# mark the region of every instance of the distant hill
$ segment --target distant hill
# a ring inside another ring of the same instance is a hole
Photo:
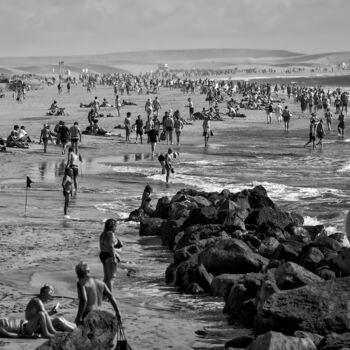
[[[312,54],[305,54],[282,50],[233,49],[192,49],[188,50],[164,50],[121,52],[97,55],[72,56],[22,57],[14,57],[12,58],[0,57],[0,65],[3,71],[15,71],[28,72],[38,74],[52,74],[54,68],[57,70],[58,61],[65,61],[65,68],[76,74],[81,73],[82,69],[87,68],[91,72],[103,73],[112,72],[124,72],[126,71],[137,72],[156,69],[158,63],[168,63],[171,68],[189,69],[190,68],[207,68],[211,69],[232,68],[238,66],[278,66],[282,67],[293,66],[311,66],[321,64],[338,64],[343,62],[350,63],[350,52]]]

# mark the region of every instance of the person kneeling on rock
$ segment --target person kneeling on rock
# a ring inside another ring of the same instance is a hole
[[[140,209],[144,211],[147,215],[152,216],[154,212],[154,210],[151,205],[151,200],[150,196],[153,190],[151,186],[150,185],[146,185],[146,186],[143,193],[142,198]]]
[[[75,321],[76,325],[82,324],[83,319],[88,315],[90,311],[97,309],[101,304],[104,297],[105,297],[109,300],[115,311],[118,322],[121,322],[121,318],[117,304],[117,303],[106,284],[103,282],[90,276],[90,270],[88,265],[84,262],[80,262],[75,268],[76,273],[78,278],[77,288],[79,303],[77,315]]]

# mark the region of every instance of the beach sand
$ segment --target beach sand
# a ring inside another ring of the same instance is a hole
[[[95,96],[106,97],[110,103],[114,103],[112,88],[100,86],[89,95],[82,86],[73,86],[70,94],[57,95],[57,87],[48,87],[42,90],[28,92],[26,101],[18,105],[9,92],[5,99],[0,99],[0,124],[1,136],[6,138],[14,124],[25,125],[28,133],[36,142],[30,145],[30,149],[12,149],[0,154],[0,244],[1,248],[0,263],[0,317],[10,316],[21,317],[32,294],[36,294],[43,283],[52,283],[55,287],[55,294],[63,297],[55,299],[53,303],[60,302],[62,315],[73,322],[77,308],[74,267],[77,262],[83,259],[91,264],[93,274],[101,278],[101,267],[95,255],[98,250],[98,235],[103,227],[102,220],[82,223],[72,220],[63,220],[63,200],[58,177],[50,174],[57,172],[57,167],[64,166],[65,156],[61,156],[61,147],[49,144],[47,155],[42,152],[42,145],[37,144],[42,124],[48,122],[53,130],[58,119],[65,120],[68,127],[77,120],[82,130],[88,125],[87,118],[88,109],[79,108],[79,102],[89,103]],[[199,344],[201,339],[194,340],[194,333],[198,328],[198,323],[173,317],[171,309],[165,311],[161,317],[150,309],[146,312],[141,304],[136,304],[117,288],[118,297],[127,302],[120,304],[121,313],[125,316],[127,334],[131,335],[131,342],[135,349],[147,348],[162,349],[164,344],[173,349],[189,349]],[[122,118],[101,118],[100,124],[114,135],[108,137],[84,136],[80,148],[84,159],[90,159],[150,153],[150,146],[146,144],[124,144],[124,131],[112,127],[123,123],[127,111],[132,112],[132,121],[140,113],[145,120],[144,105],[147,95],[121,96],[132,101],[139,105],[122,107]],[[266,140],[274,135],[283,133],[283,125],[278,125],[273,117],[273,125],[266,125],[265,111],[241,111],[248,115],[247,119],[231,119],[226,116],[224,121],[212,121],[214,136],[210,141],[214,144],[220,144],[220,133],[232,131],[232,135],[239,133],[248,137],[253,133],[259,133],[261,139]],[[181,145],[172,147],[182,153],[190,153],[200,158],[207,153],[203,146],[202,121],[197,121],[190,125],[186,125],[181,136]],[[161,115],[170,108],[179,109],[183,117],[189,117],[186,106],[188,96],[179,91],[162,88],[159,95],[162,106]],[[294,137],[300,137],[300,149],[306,140],[308,121],[308,116],[301,116],[298,105],[288,103],[294,115],[291,122]],[[30,350],[41,344],[43,340],[20,340],[0,339],[0,348],[7,350],[21,349]],[[59,105],[65,107],[70,116],[62,117],[46,117],[45,112],[55,98]],[[224,318],[219,314],[215,324],[223,324],[220,329],[213,330],[213,340],[212,349],[215,349],[215,337],[230,339],[232,334],[229,329],[224,327]],[[27,174],[32,174],[33,189],[29,189],[29,203],[27,217],[24,217],[25,180]],[[190,96],[194,100],[195,111],[200,111],[203,106],[208,107],[203,95]],[[77,200],[88,203],[94,200],[92,194],[83,193]],[[83,164],[83,170],[98,174],[101,170],[98,165],[89,169]],[[87,207],[81,215],[87,218],[96,214]],[[157,152],[165,152],[168,146],[162,142],[157,148]],[[40,164],[51,165],[52,169],[40,169]],[[106,113],[116,114],[116,110],[110,109]],[[41,184],[40,174],[46,179]],[[52,211],[48,220],[47,210]],[[155,344],[154,339],[159,339],[159,345]],[[108,304],[103,307],[112,310]],[[145,329],[154,331],[149,332],[141,331]],[[227,111],[222,103],[221,109]],[[155,167],[159,166],[155,158]],[[135,134],[131,135],[133,143]]]

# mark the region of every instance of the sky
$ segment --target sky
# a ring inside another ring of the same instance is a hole
[[[213,48],[281,49],[301,53],[319,53],[339,51],[350,51],[347,28],[349,18],[350,0],[0,0],[0,30],[1,34],[0,57],[27,56],[84,55],[147,50]]]

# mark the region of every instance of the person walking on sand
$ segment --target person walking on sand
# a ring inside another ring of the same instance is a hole
[[[277,122],[279,125],[282,121],[282,116],[283,108],[281,104],[279,103],[278,103],[275,110],[275,114]]]
[[[70,132],[64,121],[62,121],[58,133],[59,131],[60,137],[60,141],[62,145],[62,155],[66,154],[65,153],[66,148],[70,140]]]
[[[142,138],[143,136],[143,130],[144,126],[143,121],[140,114],[138,116],[135,122],[136,130],[136,135],[135,144],[137,143],[138,135],[140,138],[141,145],[143,142]]]
[[[78,154],[78,144],[79,140],[81,142],[82,135],[80,129],[78,125],[78,122],[74,122],[74,124],[70,129],[70,134],[71,146],[76,154]]]
[[[338,135],[340,138],[340,136],[344,138],[345,124],[345,117],[342,111],[341,111],[338,117],[338,122],[339,120],[338,127]]]
[[[155,150],[158,139],[158,135],[157,132],[154,127],[154,123],[150,123],[150,130],[148,132],[148,136],[149,142],[151,145],[151,150],[152,156],[153,158],[155,154]]]
[[[325,134],[323,126],[323,121],[322,118],[318,124],[317,123],[316,130],[316,134],[319,141],[316,145],[320,145],[322,150],[323,147],[323,145],[322,141],[324,137]]]
[[[79,171],[79,164],[78,166],[79,157],[74,151],[73,147],[69,147],[68,152],[68,158],[67,167],[69,167],[72,171],[75,195],[77,192],[77,178]]]
[[[127,115],[124,121],[125,131],[125,142],[130,142],[130,136],[132,128],[131,123],[131,113],[129,112],[127,112]]]
[[[271,102],[269,102],[266,106],[265,108],[266,112],[267,124],[271,124],[272,123],[272,119],[273,107]]]
[[[99,256],[101,262],[103,266],[104,276],[104,282],[107,286],[112,293],[113,279],[116,277],[117,265],[121,260],[117,250],[122,248],[123,244],[120,240],[115,237],[114,233],[116,229],[117,222],[113,219],[108,219],[105,223],[104,231],[101,234],[99,240],[100,252]]]
[[[65,199],[64,206],[64,215],[67,216],[67,212],[69,204],[70,198],[72,195],[73,187],[72,189],[73,181],[73,172],[71,168],[67,167],[66,167],[64,176],[62,181],[63,195]]]
[[[313,149],[315,149],[316,133],[316,124],[314,119],[311,119],[310,123],[309,134],[309,138],[308,142],[304,145],[304,149],[308,144],[312,143],[313,147]]]
[[[42,141],[43,143],[44,149],[44,153],[48,153],[47,152],[48,139],[49,141],[50,139],[52,144],[53,142],[51,135],[51,132],[48,124],[44,124],[43,128],[41,131],[39,142],[40,145]]]
[[[177,145],[181,144],[180,143],[180,138],[181,132],[183,128],[183,123],[181,119],[180,118],[180,113],[177,109],[174,113],[174,118],[175,116],[174,122],[175,134],[176,132]]]
[[[173,151],[170,147],[165,155],[162,155],[164,154],[159,155],[158,160],[160,162],[162,169],[162,174],[165,174],[166,172],[166,183],[168,183],[169,182],[170,174],[175,172],[173,167],[172,164],[172,159],[176,158],[178,155],[178,153]]]
[[[205,147],[208,147],[210,134],[211,133],[210,122],[210,118],[207,116],[205,116],[202,126],[203,130],[203,135],[204,139]]]
[[[289,129],[289,125],[290,119],[292,115],[289,110],[287,105],[286,107],[285,105],[285,108],[282,113],[282,117],[284,122],[285,130],[286,131],[290,130]]]
[[[151,98],[148,98],[145,104],[145,110],[147,114],[147,118],[150,118],[151,115],[153,110],[153,106]]]
[[[329,132],[331,131],[332,117],[333,117],[332,113],[331,113],[329,108],[327,108],[327,110],[324,116],[325,116],[326,121],[327,125],[327,128]]]
[[[112,306],[115,312],[118,322],[121,322],[121,316],[116,301],[107,285],[103,282],[90,276],[90,269],[88,265],[84,262],[80,262],[75,268],[76,274],[78,278],[77,285],[77,291],[79,303],[77,315],[75,319],[75,322],[77,326],[81,325],[84,318],[88,315],[90,311],[97,309],[102,303],[104,296],[108,299]]]
[[[161,105],[159,100],[158,97],[159,96],[156,96],[152,103],[153,110],[153,114],[158,116],[159,110],[161,109]]]
[[[188,98],[188,105],[184,106],[189,108],[189,120],[195,119],[193,117],[194,109],[194,105],[191,98]]]
[[[169,142],[172,146],[173,142],[173,135],[174,121],[172,117],[169,113],[170,112],[165,112],[165,116],[163,124],[163,131],[165,128],[165,130],[167,145],[169,145]]]
[[[117,110],[118,115],[116,116],[120,117],[121,116],[120,112],[122,105],[121,101],[120,100],[119,95],[116,95],[115,103],[115,107]]]

